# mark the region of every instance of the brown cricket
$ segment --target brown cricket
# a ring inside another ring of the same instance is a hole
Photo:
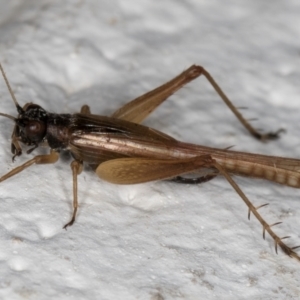
[[[38,105],[31,103],[27,103],[22,107],[18,104],[4,71],[0,63],[0,68],[8,89],[15,104],[18,114],[18,118],[2,113],[0,115],[11,119],[16,123],[12,135],[11,150],[14,158],[22,154],[21,143],[31,147],[26,151],[27,155],[40,146],[46,144],[50,149],[50,155],[38,155],[12,170],[0,178],[1,182],[19,173],[34,164],[52,164],[57,162],[61,151],[69,151],[74,159],[71,164],[73,179],[73,213],[71,219],[63,228],[66,228],[74,223],[78,207],[77,188],[77,176],[82,172],[84,162],[91,166],[100,178],[115,184],[133,184],[151,181],[168,179],[182,183],[199,183],[208,181],[219,175],[223,175],[229,183],[244,201],[248,208],[248,219],[253,214],[262,225],[264,239],[266,231],[274,239],[276,252],[278,246],[289,256],[300,260],[300,256],[294,251],[298,247],[290,247],[282,241],[289,237],[280,237],[273,231],[272,227],[280,223],[268,224],[257,210],[266,204],[255,207],[232,178],[232,174],[265,179],[285,185],[300,188],[300,159],[270,156],[213,148],[181,142],[159,131],[140,124],[149,114],[170,96],[185,85],[199,76],[204,75],[220,97],[243,125],[254,137],[260,140],[276,139],[282,130],[272,133],[261,134],[250,125],[227,97],[215,81],[203,67],[194,65],[189,68],[173,79],[153,90],[131,101],[115,112],[110,117],[91,114],[89,107],[85,104],[79,113],[73,114],[56,114],[48,112]],[[203,169],[208,170],[208,174],[194,178],[188,177],[186,174],[196,172]]]

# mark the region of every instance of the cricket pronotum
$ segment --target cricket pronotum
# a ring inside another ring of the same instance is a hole
[[[115,184],[132,184],[167,179],[182,183],[201,183],[212,179],[218,175],[222,175],[237,193],[248,207],[248,219],[253,214],[263,227],[263,237],[268,233],[274,240],[276,253],[278,246],[288,255],[300,261],[300,257],[294,250],[299,247],[290,247],[282,241],[288,237],[279,237],[273,230],[273,226],[281,223],[268,224],[257,210],[265,205],[255,207],[232,178],[232,174],[265,179],[285,185],[300,188],[300,160],[288,158],[263,155],[212,148],[181,142],[159,131],[140,124],[147,116],[171,95],[188,83],[201,75],[205,77],[213,87],[217,93],[245,128],[256,138],[260,140],[276,139],[282,130],[263,134],[254,129],[231,102],[208,72],[201,66],[193,65],[172,80],[145,94],[131,101],[115,112],[109,117],[91,114],[90,110],[87,105],[82,106],[80,113],[72,114],[56,114],[48,112],[38,105],[29,102],[21,108],[16,99],[1,65],[1,71],[18,113],[17,118],[0,112],[0,114],[14,121],[15,125],[12,136],[11,149],[14,159],[22,154],[21,143],[31,147],[26,151],[27,155],[44,143],[50,148],[50,155],[38,155],[0,178],[1,182],[19,173],[34,164],[52,164],[58,161],[60,151],[70,151],[74,159],[71,165],[73,177],[73,213],[71,219],[63,228],[66,228],[74,223],[78,207],[77,190],[77,176],[82,172],[84,162],[91,166],[100,178]],[[194,178],[187,177],[186,174],[198,171],[207,168],[208,174]]]

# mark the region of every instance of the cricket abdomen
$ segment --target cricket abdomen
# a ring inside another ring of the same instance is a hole
[[[215,160],[229,172],[234,174],[251,177],[260,178],[279,183],[285,185],[297,188],[300,188],[300,172],[296,171],[285,169],[281,167],[277,167],[274,163],[274,166],[266,165],[259,163],[237,160],[239,159],[221,158],[215,158]]]

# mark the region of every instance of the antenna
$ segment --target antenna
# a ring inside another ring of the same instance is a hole
[[[6,76],[3,68],[0,62],[0,67],[2,75],[4,79],[8,89],[14,102],[18,112],[20,114],[24,113],[24,111],[20,105],[19,105],[17,101],[10,85]],[[8,115],[2,114],[1,115],[8,117]]]

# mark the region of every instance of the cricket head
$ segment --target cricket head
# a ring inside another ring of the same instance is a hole
[[[0,63],[0,67],[2,74],[15,105],[18,113],[18,117],[16,118],[10,115],[4,113],[0,113],[0,115],[8,118],[14,121],[15,125],[12,136],[11,150],[13,154],[13,161],[16,156],[20,156],[22,154],[22,150],[18,142],[20,142],[28,146],[34,146],[27,151],[28,154],[38,147],[40,143],[44,140],[46,134],[47,128],[47,112],[43,108],[38,105],[32,103],[28,103],[22,108],[18,103],[11,88],[3,69]]]

